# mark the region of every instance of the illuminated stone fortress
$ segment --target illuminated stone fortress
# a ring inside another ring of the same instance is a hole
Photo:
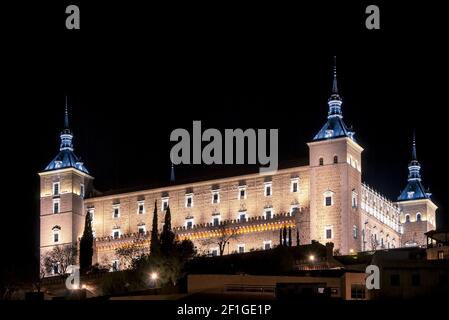
[[[180,239],[187,238],[192,240],[200,253],[219,254],[218,239],[224,233],[236,234],[227,244],[223,254],[269,249],[280,243],[280,230],[286,226],[291,232],[294,245],[298,236],[300,244],[309,244],[313,239],[321,243],[333,242],[335,250],[342,254],[407,246],[425,245],[424,233],[436,228],[435,212],[437,208],[421,183],[420,166],[416,156],[416,147],[414,138],[407,186],[395,202],[391,201],[361,181],[363,149],[343,121],[342,100],[338,92],[335,66],[332,93],[328,101],[329,110],[326,123],[308,144],[309,150],[309,165],[282,169],[271,175],[252,174],[186,184],[174,184],[164,187],[124,193],[91,196],[93,178],[85,166],[74,153],[72,132],[69,128],[68,116],[66,108],[64,128],[61,134],[60,152],[40,174],[40,254],[58,245],[77,244],[82,234],[86,213],[90,212],[93,218],[93,229],[95,234],[94,263],[117,266],[116,249],[138,242],[149,247],[150,234],[154,207],[156,201],[159,224],[157,228],[162,229],[166,208],[170,207],[174,231]]]

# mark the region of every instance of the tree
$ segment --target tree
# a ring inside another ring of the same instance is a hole
[[[289,226],[288,231],[288,246],[291,247],[292,245],[292,231],[291,226]]]
[[[185,239],[180,242],[176,242],[176,250],[182,261],[186,261],[195,256],[196,254],[196,250],[192,241],[190,240]]]
[[[45,261],[44,257],[40,257],[39,270],[39,274],[37,280],[35,277],[35,281],[33,283],[34,287],[36,288],[37,292],[41,292],[41,290],[44,277],[45,279],[46,274],[46,270]]]
[[[377,248],[379,245],[379,243],[377,239],[372,235],[371,236],[371,250],[377,250]]]
[[[92,220],[90,212],[88,211],[85,218],[85,222],[84,231],[80,241],[80,273],[86,273],[90,269],[92,265],[93,247],[93,242],[94,240],[92,228]]]
[[[141,256],[145,255],[146,252],[148,252],[148,247],[143,246],[136,238],[130,245],[116,249],[116,255],[118,256],[121,268],[125,269],[129,268],[133,266],[135,260],[139,259]]]
[[[287,229],[285,225],[284,224],[283,231],[283,246],[287,246]]]
[[[296,241],[298,247],[300,244],[299,231],[297,227],[296,232]]]
[[[240,236],[237,232],[237,230],[233,228],[228,228],[227,229],[226,224],[220,224],[217,228],[217,236],[213,237],[203,240],[203,244],[206,245],[216,244],[219,248],[219,252],[220,256],[223,256],[226,245],[230,240],[234,239],[238,239]]]
[[[157,206],[157,200],[155,200],[155,204],[153,216],[152,230],[151,233],[150,253],[150,254],[155,255],[153,254],[158,254],[160,250],[160,242],[158,232],[158,225]]]
[[[76,262],[77,251],[77,247],[71,244],[72,245],[60,245],[56,246],[51,250],[44,254],[44,263],[47,273],[49,273],[53,270],[54,273],[62,275],[67,273],[68,267],[74,265]]]
[[[160,237],[160,243],[161,253],[165,255],[167,255],[173,252],[174,245],[175,241],[175,234],[172,232],[171,227],[171,217],[170,208],[168,205],[166,212],[164,222],[163,230]]]
[[[282,246],[283,244],[283,228],[280,228],[279,233],[279,245]]]

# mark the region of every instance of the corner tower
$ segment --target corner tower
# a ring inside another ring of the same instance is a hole
[[[75,155],[73,145],[73,134],[69,127],[69,121],[67,105],[67,97],[66,102],[64,120],[64,127],[60,135],[61,142],[59,152],[55,158],[49,163],[43,171],[39,173],[40,179],[40,255],[58,245],[62,245],[77,244],[78,239],[82,234],[83,229],[85,212],[83,202],[84,197],[91,189],[93,178],[81,160]]]
[[[398,198],[398,204],[401,210],[401,222],[403,226],[402,246],[415,246],[426,245],[426,240],[425,233],[436,228],[436,213],[437,207],[431,199],[431,193],[427,192],[422,184],[421,173],[421,166],[417,159],[416,143],[415,136],[413,134],[412,153],[412,159],[408,167],[409,172],[407,185]]]
[[[333,242],[335,249],[344,254],[361,251],[361,244],[357,230],[361,230],[361,218],[359,205],[361,192],[361,155],[363,148],[354,140],[354,132],[347,127],[343,120],[342,107],[342,100],[338,91],[337,81],[336,62],[334,56],[334,68],[332,92],[328,102],[329,111],[326,123],[315,136],[312,142],[308,143],[309,148],[310,184],[310,209],[311,239],[322,243]]]

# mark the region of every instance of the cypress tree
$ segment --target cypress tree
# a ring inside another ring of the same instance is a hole
[[[171,231],[171,218],[170,207],[168,206],[165,214],[163,230],[161,234],[160,243],[161,241],[161,252],[166,255],[172,254],[174,247],[175,234]]]
[[[150,252],[151,256],[159,253],[160,246],[160,242],[158,232],[158,225],[157,206],[157,200],[155,200],[155,204],[153,216],[152,228],[151,235]]]
[[[300,244],[299,231],[297,227],[296,232],[296,243],[298,247]]]
[[[285,225],[284,224],[283,233],[283,245],[286,246],[287,246],[287,229]]]
[[[282,238],[283,233],[283,229],[281,228],[280,227],[279,238],[279,245],[282,246],[283,244],[283,236]]]
[[[292,231],[291,226],[289,226],[288,231],[288,241],[289,239],[288,244],[288,246],[291,247],[292,245]]]
[[[85,273],[89,270],[92,265],[93,247],[93,241],[94,241],[93,237],[92,224],[91,225],[92,220],[90,212],[87,212],[85,219],[85,223],[84,230],[82,237],[80,241],[80,272]]]

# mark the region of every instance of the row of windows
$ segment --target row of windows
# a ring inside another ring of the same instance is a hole
[[[321,157],[319,159],[319,165],[322,166],[324,165],[324,159],[325,158]],[[338,157],[336,154],[333,158],[333,163],[336,164],[338,163]]]
[[[352,156],[348,156],[347,163],[351,165],[353,167],[357,169],[359,169],[359,165],[358,160],[354,159],[353,158]],[[333,158],[333,164],[337,164],[339,163],[339,159],[337,155],[334,155]],[[318,162],[319,166],[323,166],[324,164],[324,158],[320,156]]]
[[[324,230],[324,236],[326,240],[332,240],[333,238],[333,227],[331,224],[330,226],[326,226]],[[353,228],[353,238],[356,239],[358,238],[358,227],[354,225]]]
[[[416,221],[418,222],[422,221],[422,217],[421,213],[417,212],[419,213],[416,213]],[[411,221],[410,218],[410,214],[406,214],[405,217],[405,222],[408,223]]]
[[[61,192],[60,189],[60,182],[53,182],[52,189],[52,195],[55,196],[59,196]],[[84,184],[80,183],[79,188],[79,194],[81,198],[84,198],[85,196],[85,188]]]
[[[267,208],[263,210],[263,215],[265,219],[272,219],[274,215],[274,210],[271,208]],[[212,220],[211,222],[213,226],[217,226],[220,224],[221,220],[221,216],[218,212],[212,216]],[[246,211],[240,211],[239,213],[238,211],[237,219],[241,222],[246,222],[248,218],[247,213]],[[187,229],[191,229],[194,225],[194,217],[190,217],[186,219],[185,226]],[[290,214],[291,214],[296,210],[298,209],[298,205],[292,205],[290,209]]]
[[[185,208],[192,208],[194,205],[194,193],[190,193],[185,195]],[[291,186],[290,190],[293,194],[299,192],[299,178],[291,179]],[[238,199],[241,200],[247,199],[247,186],[239,186],[238,195]],[[264,184],[264,196],[271,197],[273,193],[271,181]],[[212,190],[212,194],[211,203],[216,204],[220,203],[220,190]],[[163,197],[161,200],[161,211],[166,211],[169,205],[169,197]],[[113,218],[120,218],[120,206],[120,204],[113,205]],[[146,212],[145,209],[144,201],[138,201],[137,212],[139,214],[143,214]]]

